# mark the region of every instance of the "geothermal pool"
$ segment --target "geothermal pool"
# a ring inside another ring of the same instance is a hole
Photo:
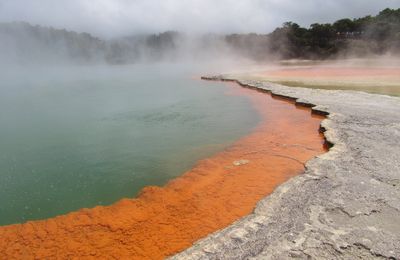
[[[229,86],[215,82],[204,82],[190,77],[200,71],[190,66],[165,64],[153,65],[101,67],[80,66],[57,68],[5,68],[1,69],[0,101],[0,225],[24,222],[30,220],[49,218],[86,207],[111,204],[125,197],[134,197],[143,186],[160,185],[190,169],[197,161],[224,149],[256,126],[260,119],[248,97],[240,95],[226,95],[231,90]]]
[[[325,151],[323,136],[318,131],[322,116],[312,115],[309,108],[296,107],[293,102],[272,97],[266,93],[242,88],[236,84],[216,85],[212,82],[204,82],[216,87],[229,89],[225,94],[232,98],[242,97],[251,100],[251,105],[260,117],[256,127],[223,150],[199,161],[191,169],[161,187],[149,186],[143,189],[137,197],[123,199],[109,206],[99,206],[89,209],[83,209],[60,216],[39,221],[31,221],[21,225],[11,225],[0,227],[0,258],[8,259],[25,257],[42,259],[53,258],[106,258],[129,259],[162,259],[189,247],[196,241],[215,231],[224,228],[240,218],[251,213],[258,201],[273,191],[278,185],[292,177],[303,172],[306,161]]]

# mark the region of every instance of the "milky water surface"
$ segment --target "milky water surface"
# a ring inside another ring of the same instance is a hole
[[[0,225],[51,217],[82,208],[110,204],[124,197],[134,197],[145,185],[162,185],[190,168],[200,159],[211,155],[223,149],[255,127],[259,117],[246,97],[226,95],[230,87],[221,83],[200,81],[195,76],[201,73],[201,69],[186,65],[160,64],[104,67],[98,66],[83,66],[55,68],[9,68],[1,70],[0,95]]]

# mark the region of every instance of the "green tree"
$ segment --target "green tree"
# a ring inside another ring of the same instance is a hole
[[[343,19],[336,21],[333,25],[333,29],[337,32],[341,33],[352,32],[356,31],[356,26],[355,22],[347,18],[348,19]]]

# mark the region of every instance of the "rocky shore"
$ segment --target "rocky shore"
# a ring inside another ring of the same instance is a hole
[[[327,141],[332,146],[328,152],[307,162],[305,173],[291,179],[279,187],[269,196],[261,200],[252,213],[224,229],[214,233],[199,241],[190,248],[171,258],[174,259],[285,259],[289,258],[308,259],[400,259],[400,98],[353,91],[324,90],[288,87],[276,84],[237,79],[229,76],[203,77],[208,80],[235,81],[244,87],[252,88],[295,100],[298,105],[311,106],[314,112],[328,115],[321,125]]]

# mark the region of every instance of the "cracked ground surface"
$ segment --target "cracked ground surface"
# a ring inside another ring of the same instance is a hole
[[[237,79],[227,76],[218,76],[205,79],[220,80],[233,80],[244,86],[270,92],[275,95],[297,99],[297,103],[313,107],[316,112],[329,115],[322,123],[327,141],[333,145],[329,152],[307,162],[305,174],[293,178],[258,203],[253,213],[236,222],[232,225],[199,241],[194,245],[171,259],[286,259],[290,258],[309,259],[400,259],[400,98],[349,91],[322,90],[301,88],[291,88],[276,84]]]

